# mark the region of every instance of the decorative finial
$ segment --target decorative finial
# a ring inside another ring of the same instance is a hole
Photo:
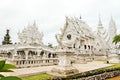
[[[80,21],[82,19],[81,14],[79,18],[80,18]]]
[[[98,26],[102,26],[102,24],[100,14],[99,15],[99,19]]]
[[[66,25],[68,25],[68,16],[66,16]]]

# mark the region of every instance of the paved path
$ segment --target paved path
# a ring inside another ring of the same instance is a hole
[[[86,64],[74,64],[73,66],[77,68],[79,71],[79,72],[83,72],[96,69],[106,67],[113,65],[114,64],[107,64],[103,62],[93,61],[94,62],[89,62]]]
[[[33,75],[34,75],[42,73],[49,72],[53,67],[57,67],[55,66],[40,66],[42,67],[37,67],[27,68],[15,69],[11,69],[15,72],[0,72],[0,74],[2,74],[6,76],[13,76],[24,77],[30,75],[28,76]],[[73,66],[77,68],[79,71],[79,72],[83,72],[96,69],[105,67],[113,65],[114,64],[106,64],[102,62],[89,62],[86,64],[74,64]]]
[[[54,66],[43,66],[39,67],[34,67],[28,68],[14,69],[10,69],[15,72],[3,72],[1,73],[0,71],[0,74],[2,74],[6,76],[15,76],[22,77],[30,75],[34,75],[43,73],[47,73],[46,72],[51,70]]]

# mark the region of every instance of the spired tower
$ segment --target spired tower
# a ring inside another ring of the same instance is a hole
[[[99,15],[99,20],[97,30],[97,35],[96,35],[98,40],[97,40],[101,47],[101,49],[107,49],[109,47],[107,42],[108,42],[109,39],[109,35],[105,28],[103,27],[100,16]]]
[[[18,37],[20,41],[20,44],[41,44],[42,46],[43,42],[42,44],[43,33],[41,32],[39,32],[38,27],[36,24],[36,22],[35,22],[31,25],[29,25],[20,32],[18,32]]]
[[[100,16],[99,15],[99,20],[97,30],[97,32],[102,38],[104,34],[104,28],[102,24]]]
[[[110,47],[112,48],[116,45],[112,44],[113,39],[116,34],[116,26],[115,22],[112,17],[112,15],[109,23],[109,26],[108,30],[110,38],[109,41]]]

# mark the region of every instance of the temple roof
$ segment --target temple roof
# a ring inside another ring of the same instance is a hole
[[[72,29],[70,30],[75,30],[73,32],[75,33],[76,31],[77,35],[85,37],[86,36],[88,36],[92,38],[94,37],[92,33],[91,28],[90,29],[89,25],[86,24],[83,20],[76,17],[69,17],[71,18],[67,17],[66,18],[66,22],[63,29],[61,29],[62,33],[61,31],[61,36],[63,36],[68,28]]]

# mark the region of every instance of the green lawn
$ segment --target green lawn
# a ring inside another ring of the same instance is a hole
[[[93,61],[100,62],[107,62],[107,60],[95,60]]]
[[[22,78],[22,80],[46,80],[52,78],[53,78],[53,76],[46,74],[38,74],[40,75],[30,76]]]
[[[112,66],[107,67],[110,69],[113,68],[120,68],[120,64],[115,64]]]

